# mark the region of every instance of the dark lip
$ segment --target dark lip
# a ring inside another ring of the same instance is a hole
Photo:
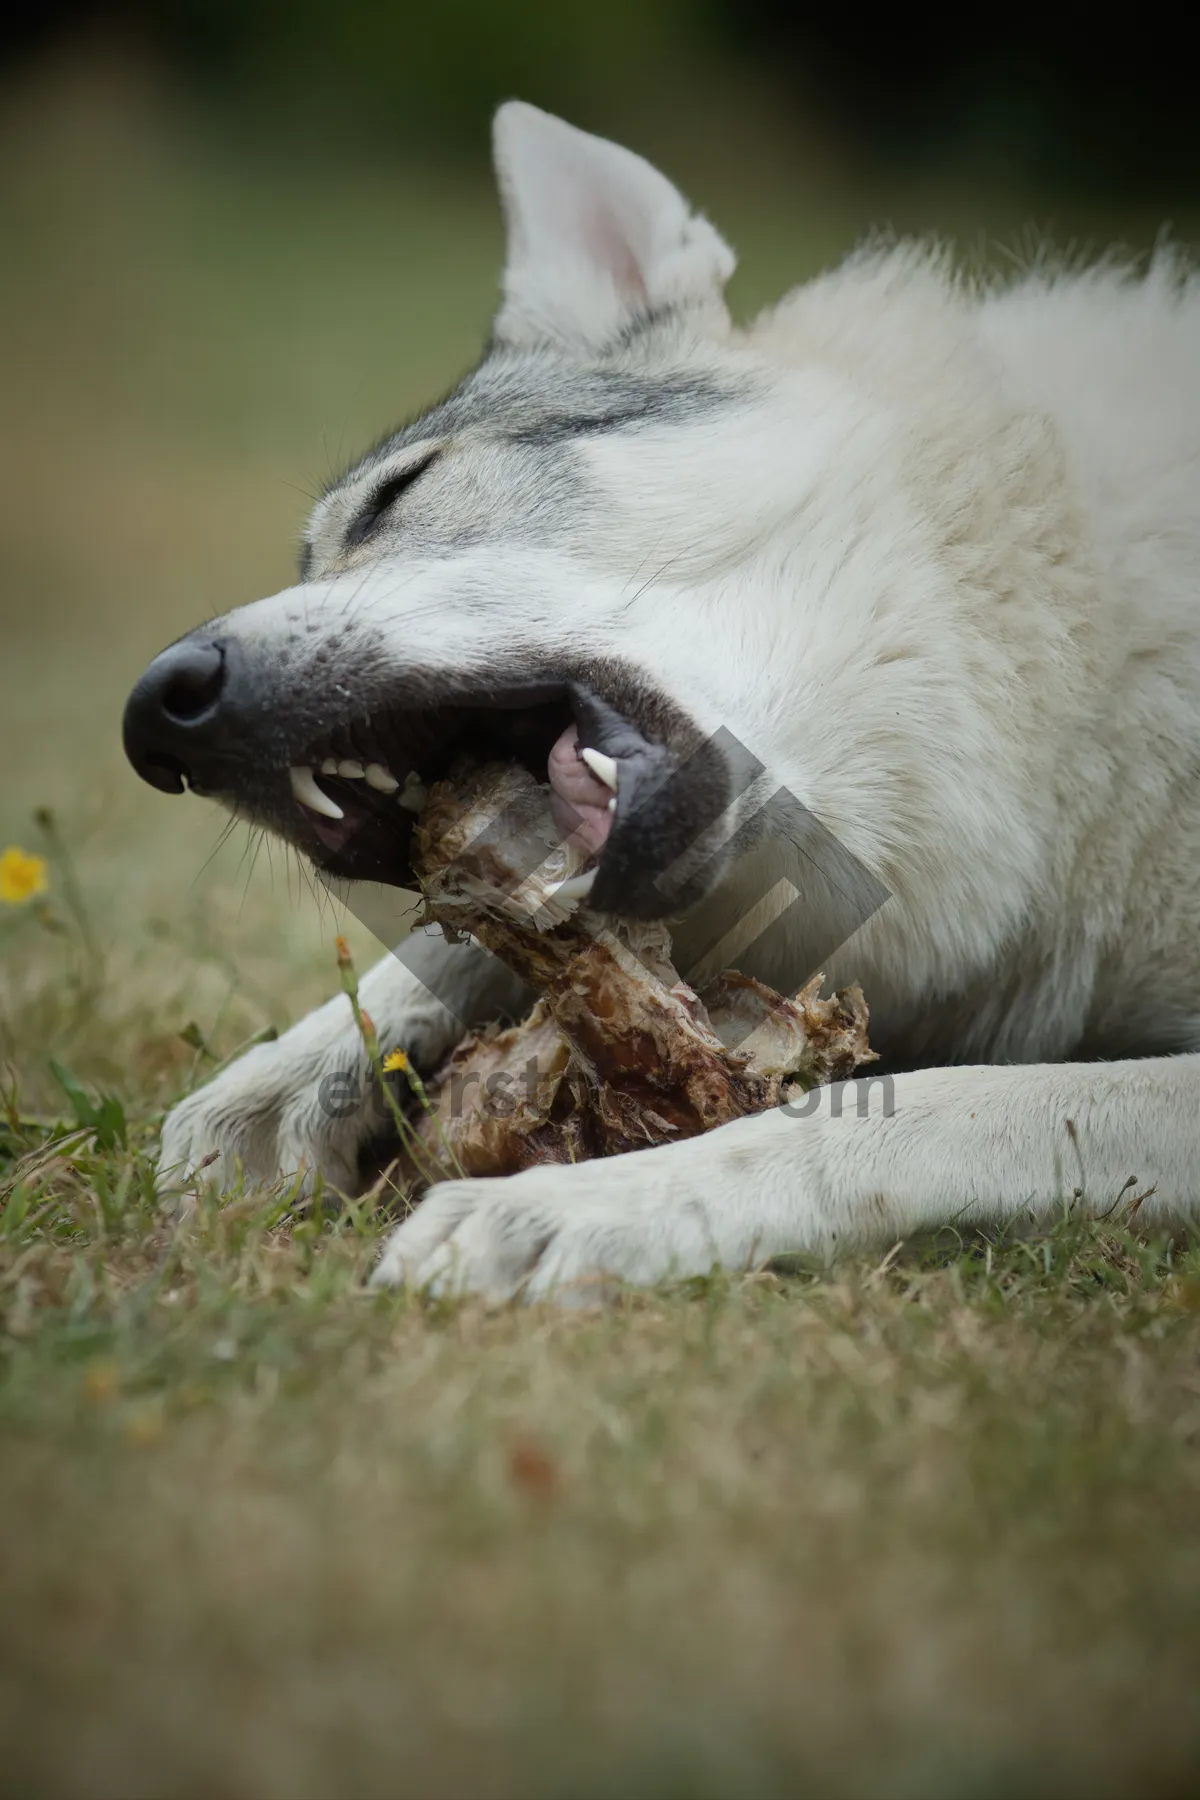
[[[241,760],[221,798],[298,847],[329,879],[376,882],[408,890],[416,886],[411,860],[415,816],[359,780],[317,774],[318,785],[345,810],[344,821],[329,821],[301,806],[292,796],[287,767],[303,764],[317,771],[328,757],[383,762],[400,784],[414,771],[428,785],[445,775],[460,749],[522,762],[544,781],[550,745],[573,718],[582,744],[615,757],[621,769],[613,827],[600,853],[590,907],[628,917],[659,918],[683,910],[709,888],[710,876],[672,881],[670,865],[702,836],[729,803],[729,772],[719,751],[703,737],[685,712],[639,675],[616,664],[578,674],[564,672],[478,684],[455,681],[444,684],[440,697],[427,679],[412,697],[379,698],[371,711],[314,734],[272,768],[250,772]]]
[[[579,681],[562,680],[510,686],[487,691],[474,705],[459,704],[441,714],[410,717],[408,733],[376,722],[373,731],[357,733],[350,739],[355,760],[382,760],[401,784],[413,772],[428,786],[445,775],[465,741],[484,757],[489,739],[494,735],[497,759],[522,761],[543,781],[550,749],[571,717],[576,725],[580,746],[604,751],[621,762],[621,782],[612,836],[620,829],[622,810],[630,811],[647,778],[665,777],[672,759],[665,745],[646,739],[632,721]],[[415,882],[411,861],[414,815],[360,781],[318,773],[318,784],[346,813],[342,821],[329,820],[295,804],[306,829],[321,845],[320,865],[326,874],[341,879],[372,879],[407,888]],[[302,760],[314,769],[342,748],[332,737],[305,749]],[[431,728],[442,732],[441,741],[431,740]]]

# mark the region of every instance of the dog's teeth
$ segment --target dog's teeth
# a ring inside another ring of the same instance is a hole
[[[335,758],[329,757],[324,760],[321,765],[321,773],[328,776],[336,776],[338,772],[338,764]]]
[[[545,890],[548,899],[573,902],[583,899],[590,891],[594,883],[598,871],[594,869],[566,879]]]
[[[616,794],[618,786],[619,767],[616,759],[596,749],[588,747],[580,750],[581,758],[594,775]]]
[[[390,794],[396,792],[400,784],[384,766],[375,761],[366,765],[364,773],[367,784],[381,793]]]
[[[617,807],[617,799],[614,794],[607,803],[607,809],[610,814],[615,814]]]
[[[566,922],[590,892],[598,871],[594,869],[554,883],[547,883],[541,892],[524,900],[520,889],[510,898],[530,917],[538,930],[545,930],[550,926]]]
[[[344,818],[343,809],[320,789],[316,782],[311,768],[304,766],[292,766],[289,771],[290,781],[293,795],[300,804],[330,819],[339,820]]]
[[[427,791],[418,774],[413,770],[406,778],[403,789],[399,796],[398,805],[418,815],[423,808],[427,797]]]
[[[362,779],[364,775],[364,767],[360,762],[353,760],[340,760],[337,765],[337,772],[342,778],[351,779]]]

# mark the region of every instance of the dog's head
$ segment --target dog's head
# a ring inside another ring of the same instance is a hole
[[[770,686],[771,628],[751,615],[748,577],[785,490],[792,505],[797,469],[775,470],[758,451],[767,383],[753,356],[734,341],[721,292],[734,264],[730,249],[663,176],[635,155],[514,102],[496,117],[496,164],[509,234],[502,303],[486,358],[446,399],[381,443],[320,499],[306,530],[299,584],[209,623],[160,654],[137,683],[125,715],[126,750],[141,776],[168,792],[189,786],[282,835],[334,876],[408,885],[414,810],[460,749],[518,759],[546,778],[598,857],[592,904],[631,916],[678,913],[712,885],[726,813],[754,774],[739,755],[748,677]]]

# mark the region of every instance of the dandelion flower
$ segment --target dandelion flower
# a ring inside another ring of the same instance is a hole
[[[396,1049],[389,1053],[383,1062],[382,1066],[385,1072],[408,1071],[409,1061],[407,1054],[402,1049]]]
[[[16,846],[8,846],[0,857],[0,904],[19,905],[45,890],[47,883],[47,864],[43,857],[25,852]]]

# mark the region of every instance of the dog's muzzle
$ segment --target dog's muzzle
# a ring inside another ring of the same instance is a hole
[[[124,718],[125,751],[138,775],[164,793],[192,791],[222,800],[241,817],[280,834],[332,877],[411,887],[413,830],[429,784],[447,775],[457,759],[519,762],[549,787],[556,824],[587,854],[592,906],[628,917],[659,918],[685,910],[712,887],[718,821],[732,797],[727,756],[637,672],[618,664],[573,669],[549,660],[543,648],[513,646],[510,665],[485,678],[412,668],[366,681],[345,668],[334,683],[327,666],[298,669],[232,636],[198,633],[177,641],[151,662],[129,697]]]

